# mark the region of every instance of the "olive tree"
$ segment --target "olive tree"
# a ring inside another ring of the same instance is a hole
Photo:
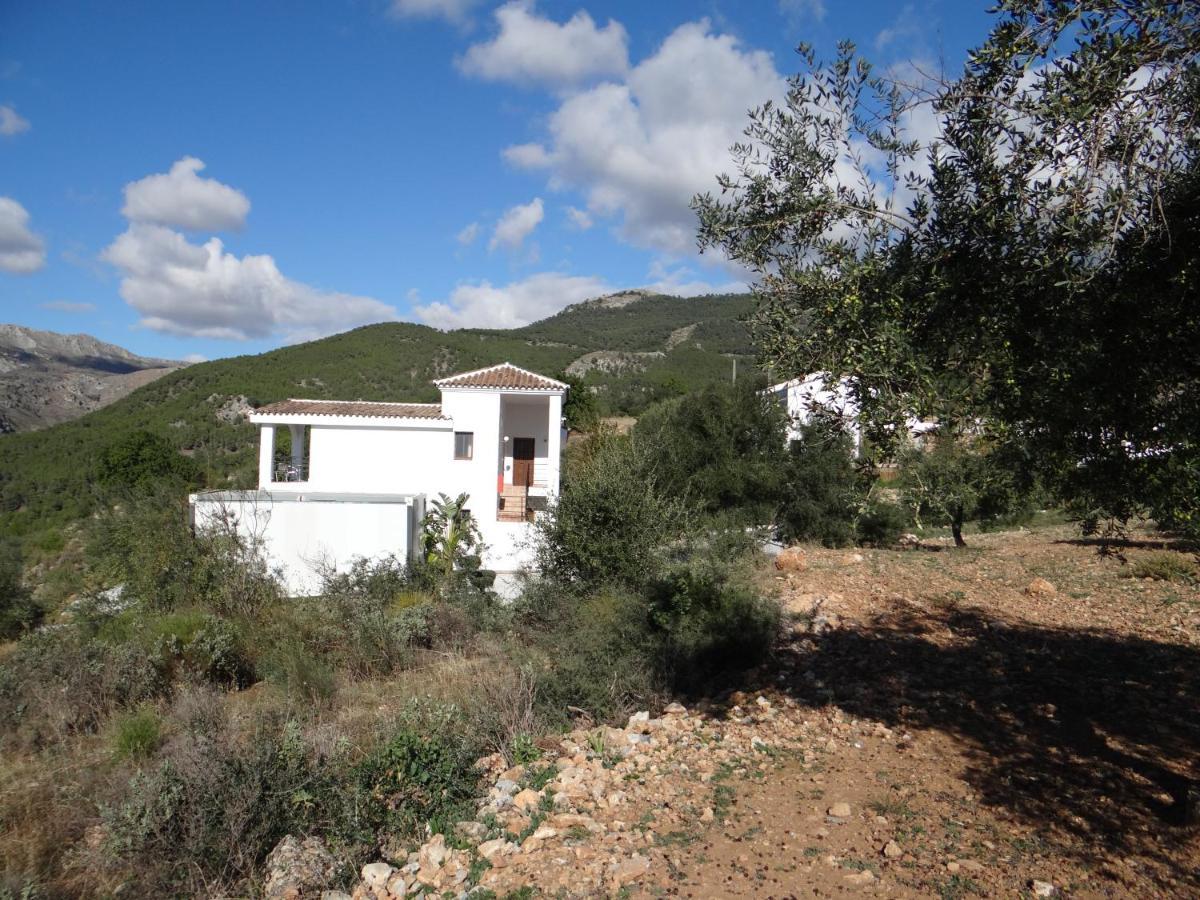
[[[1196,100],[1200,93],[1200,24],[1194,5],[1160,0],[1001,0],[994,27],[957,79],[942,81],[879,74],[846,43],[832,65],[821,65],[805,47],[784,103],[752,112],[744,141],[733,148],[734,173],[718,178],[720,193],[696,197],[701,248],[714,249],[754,269],[760,302],[754,329],[762,353],[775,368],[799,374],[821,370],[851,376],[871,446],[893,451],[907,414],[929,414],[962,429],[981,422],[995,440],[1023,445],[1051,484],[1085,516],[1126,519],[1146,510],[1173,528],[1200,530],[1200,351],[1197,347],[1197,138]]]

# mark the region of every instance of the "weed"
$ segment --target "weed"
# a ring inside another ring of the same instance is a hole
[[[945,881],[938,883],[938,896],[943,900],[958,900],[969,895],[977,895],[982,893],[978,884],[971,878],[959,875],[953,875]]]
[[[146,758],[153,754],[161,742],[161,723],[157,713],[151,706],[143,705],[136,710],[125,715],[117,721],[113,740],[114,750],[117,756],[131,758]]]
[[[1127,578],[1175,581],[1191,584],[1195,584],[1200,581],[1200,577],[1195,560],[1177,552],[1167,551],[1155,551],[1138,557],[1119,572],[1120,577]]]
[[[866,806],[877,815],[893,819],[904,820],[912,818],[915,814],[904,799],[889,797],[870,800]]]
[[[534,743],[532,736],[527,733],[522,733],[515,736],[510,744],[508,757],[514,765],[527,765],[540,758],[541,752]]]

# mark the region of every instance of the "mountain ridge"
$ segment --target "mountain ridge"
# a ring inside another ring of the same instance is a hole
[[[15,324],[0,324],[0,433],[34,430],[67,421],[114,402],[134,390],[184,366],[183,362],[139,356],[124,348],[82,333],[66,334],[35,329]]]

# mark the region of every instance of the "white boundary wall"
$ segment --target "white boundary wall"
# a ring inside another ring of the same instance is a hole
[[[424,506],[424,496],[245,491],[197,493],[189,497],[193,526],[199,531],[215,528],[228,521],[244,539],[261,543],[270,568],[281,571],[285,587],[290,596],[306,596],[319,592],[322,569],[347,570],[356,558],[379,559],[392,555],[404,563],[415,553]]]

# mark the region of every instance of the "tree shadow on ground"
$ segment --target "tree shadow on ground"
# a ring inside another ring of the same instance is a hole
[[[794,642],[781,656],[784,681],[797,699],[810,704],[831,700],[847,712],[900,727],[938,729],[964,741],[970,763],[961,777],[988,803],[1037,828],[1061,851],[1093,864],[1119,857],[1143,856],[1190,886],[1200,887],[1200,837],[1184,823],[1188,792],[1200,775],[1200,653],[1198,649],[1098,631],[1043,628],[991,618],[979,611],[950,610],[882,615],[865,626],[835,629]]]

